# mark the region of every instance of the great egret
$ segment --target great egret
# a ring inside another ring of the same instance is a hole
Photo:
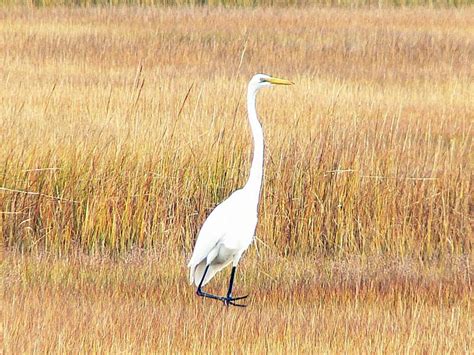
[[[199,233],[192,256],[188,265],[190,269],[190,283],[197,286],[196,295],[222,301],[227,305],[244,307],[245,305],[234,302],[245,298],[249,296],[233,297],[232,292],[236,268],[243,253],[249,246],[253,240],[258,218],[258,206],[263,174],[264,137],[262,127],[258,120],[256,109],[256,94],[261,88],[276,85],[292,85],[291,81],[262,74],[255,74],[249,83],[247,93],[248,118],[253,136],[254,146],[254,153],[248,181],[242,189],[237,190],[213,210],[204,223]],[[216,273],[232,262],[232,268],[227,296],[219,296],[204,292],[201,288],[210,281]]]

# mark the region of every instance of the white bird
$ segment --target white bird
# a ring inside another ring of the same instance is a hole
[[[249,296],[232,297],[232,290],[236,268],[243,253],[249,247],[253,240],[258,218],[258,206],[263,175],[264,140],[262,127],[258,120],[256,109],[256,94],[261,88],[276,85],[292,85],[291,81],[262,74],[255,74],[248,84],[247,97],[248,117],[254,141],[254,153],[248,181],[242,189],[237,190],[213,210],[204,223],[198,235],[193,253],[188,265],[190,269],[190,283],[197,286],[197,295],[222,301],[227,305],[246,306],[234,302]],[[231,263],[232,268],[227,296],[219,296],[204,292],[201,288],[210,281],[216,273]]]

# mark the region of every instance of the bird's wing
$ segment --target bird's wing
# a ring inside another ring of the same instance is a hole
[[[232,216],[231,210],[232,212],[233,201],[237,195],[237,191],[224,201],[213,210],[204,223],[198,235],[192,256],[188,264],[188,268],[196,265],[206,258],[209,253],[214,247],[225,235],[229,220]]]

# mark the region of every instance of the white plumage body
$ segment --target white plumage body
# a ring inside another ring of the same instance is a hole
[[[202,278],[206,265],[211,265],[202,284],[203,286],[220,270],[232,262],[235,267],[243,253],[250,245],[254,238],[255,229],[257,224],[257,204],[254,208],[250,208],[254,199],[244,188],[236,191],[213,210],[206,220],[201,229],[198,236],[193,254],[188,265],[190,268],[190,282],[195,283],[197,287]]]

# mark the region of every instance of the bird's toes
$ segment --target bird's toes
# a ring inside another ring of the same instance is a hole
[[[231,305],[239,307],[247,307],[247,305],[243,304],[236,303],[235,301],[247,298],[250,295],[244,295],[246,296],[234,297],[227,297],[222,300],[225,305],[227,306]]]
[[[244,299],[245,299],[250,295],[248,294],[244,296],[232,297],[228,300],[233,301]]]
[[[234,306],[241,307],[247,307],[247,305],[243,304],[239,304],[232,301],[229,301],[228,304],[229,306],[229,304]]]

